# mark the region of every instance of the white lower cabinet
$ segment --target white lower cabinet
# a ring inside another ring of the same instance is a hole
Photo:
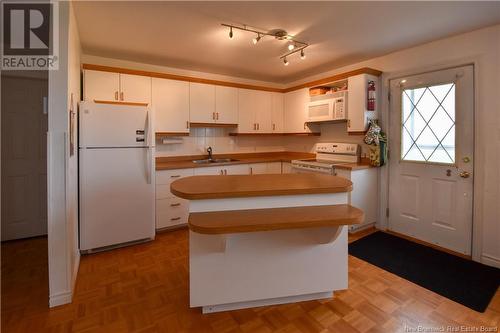
[[[351,197],[350,204],[364,211],[365,215],[365,219],[363,223],[350,226],[348,230],[354,231],[376,223],[378,215],[378,168],[367,168],[369,169],[352,170],[336,169],[336,175],[351,180],[353,184],[353,189],[350,195]]]
[[[242,175],[249,174],[248,169],[248,164],[238,164],[236,165],[217,166],[209,167],[202,167],[194,169],[194,174],[197,175]]]
[[[175,196],[170,191],[170,184],[175,180],[193,175],[193,169],[177,169],[173,170],[161,170],[156,172],[156,230],[187,224],[189,213],[189,201]]]
[[[188,169],[160,170],[156,172],[156,229],[158,230],[187,224],[189,213],[189,201],[175,196],[170,191],[170,184],[174,181],[181,178],[196,175],[237,175],[260,174],[281,174],[282,162],[271,162],[269,163],[262,163],[242,164],[219,166],[211,166]]]

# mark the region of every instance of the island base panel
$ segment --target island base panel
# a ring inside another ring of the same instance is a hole
[[[202,312],[203,314],[234,310],[257,307],[275,305],[298,302],[315,300],[330,299],[333,295],[333,291],[329,291],[325,292],[322,292],[310,294],[284,297],[271,299],[267,299],[252,301],[241,302],[208,306],[202,306]]]
[[[201,234],[190,231],[189,245],[190,249],[190,307],[205,307],[207,311],[220,311],[231,306],[240,308],[268,304],[265,302],[294,302],[303,297],[325,298],[325,292],[329,292],[331,297],[333,291],[347,289],[348,282],[347,261],[347,226],[339,227],[283,230],[220,235],[211,235]],[[335,235],[335,239],[331,239],[331,235]],[[325,233],[330,236],[325,238]],[[337,228],[341,230],[337,234]]]

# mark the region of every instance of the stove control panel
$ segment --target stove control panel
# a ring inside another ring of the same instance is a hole
[[[318,143],[316,146],[316,152],[319,153],[335,154],[352,155],[356,156],[359,152],[359,146],[358,144],[348,143]]]

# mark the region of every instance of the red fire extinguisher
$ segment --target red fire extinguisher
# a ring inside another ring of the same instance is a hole
[[[376,94],[375,89],[375,82],[373,81],[368,81],[367,96],[367,110],[370,111],[375,111]]]

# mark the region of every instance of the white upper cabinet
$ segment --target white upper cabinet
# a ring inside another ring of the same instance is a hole
[[[238,132],[245,133],[256,132],[255,111],[254,99],[255,94],[255,90],[242,89],[238,89],[239,99],[239,104],[238,127]]]
[[[255,91],[256,95],[255,104],[255,121],[257,125],[257,132],[264,133],[272,133],[272,93],[264,91]]]
[[[215,119],[215,123],[238,124],[238,90],[237,88],[221,86],[215,86],[215,113],[216,111]]]
[[[309,88],[305,88],[285,93],[284,99],[284,132],[299,133],[310,132],[309,128],[306,124],[307,118],[306,105],[309,101]]]
[[[119,101],[120,79],[120,74],[118,73],[89,70],[84,70],[84,100],[88,101],[92,101],[96,100],[101,101]]]
[[[268,133],[272,132],[272,116],[271,112],[272,106],[272,96],[270,92],[245,89],[239,89],[239,113],[238,130],[242,133]]]
[[[213,85],[197,83],[190,83],[190,122],[199,123],[214,123],[216,118],[215,111],[215,86]]]
[[[190,101],[189,96],[189,83],[184,81],[169,80],[167,79],[152,78],[152,107],[154,111],[155,119],[155,128],[156,132],[180,132],[189,133],[189,105]]]
[[[151,78],[146,76],[132,75],[108,72],[89,70],[84,70],[84,100],[91,101],[111,101],[120,102],[143,103],[151,103]]]
[[[124,74],[120,74],[120,101],[135,103],[151,103],[151,77],[135,75]]]
[[[348,132],[362,132],[367,131],[369,120],[378,118],[378,111],[377,111],[380,101],[377,97],[380,90],[379,79],[375,76],[367,74],[362,74],[354,76],[348,78],[348,110],[347,115],[348,121],[347,128]],[[374,81],[375,83],[376,94],[375,103],[375,110],[371,111],[367,109],[368,89],[368,81]]]
[[[284,111],[284,94],[280,93],[272,93],[272,102],[271,121],[272,119],[271,129],[273,133],[283,133]]]

